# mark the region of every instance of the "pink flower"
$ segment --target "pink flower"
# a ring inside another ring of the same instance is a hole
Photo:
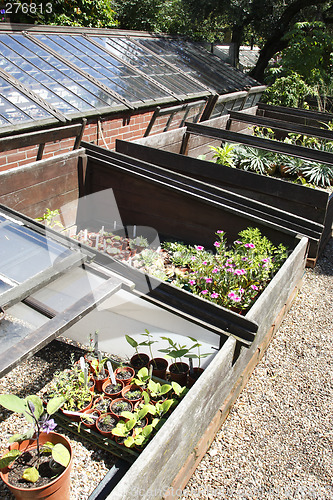
[[[207,289],[204,290],[203,291],[202,289],[201,294],[205,295],[209,292],[208,291]]]
[[[212,278],[205,278],[206,283],[212,283],[213,279],[212,281]]]
[[[238,244],[242,244],[242,241],[238,240],[237,240],[233,243]]]
[[[194,261],[196,260],[196,257],[195,256],[191,256],[191,260]]]
[[[218,273],[219,271],[219,269],[218,268],[214,268],[212,271],[212,273]]]
[[[203,261],[202,263],[203,265],[207,265],[207,261]]]
[[[221,243],[217,241],[215,241],[214,244],[214,246],[218,248],[219,246],[220,248]]]
[[[241,297],[237,296],[236,297],[232,299],[236,302],[240,302],[241,301]]]
[[[231,291],[231,292],[228,293],[228,297],[233,300],[236,295],[235,293]]]
[[[240,288],[239,291],[242,295],[243,294],[245,290],[242,288]]]
[[[189,284],[191,285],[195,285],[196,281],[194,280],[189,280]]]
[[[201,251],[204,250],[204,247],[199,245],[196,245],[195,247],[197,251]]]
[[[217,230],[217,233],[220,234],[224,232],[223,230]]]
[[[255,245],[252,243],[247,243],[243,246],[246,248],[251,248],[251,249],[255,248]]]
[[[219,294],[215,292],[214,291],[211,295],[211,298],[218,298],[219,296]]]
[[[253,284],[252,286],[251,284],[251,288],[254,290],[258,290],[258,287],[257,286]]]
[[[241,260],[243,261],[247,261],[247,257],[242,257]]]
[[[246,271],[243,269],[236,269],[234,272],[235,275],[242,275],[246,274]]]

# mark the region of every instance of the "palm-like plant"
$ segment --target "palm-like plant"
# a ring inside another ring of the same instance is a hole
[[[322,186],[323,187],[331,185],[333,180],[333,165],[323,163],[311,162],[305,162],[302,168],[302,173],[309,183],[313,183],[318,186]]]
[[[237,150],[238,163],[240,168],[247,171],[252,171],[259,174],[263,175],[267,175],[272,173],[272,166],[276,164],[276,156],[274,153],[260,149],[248,146],[239,146]]]

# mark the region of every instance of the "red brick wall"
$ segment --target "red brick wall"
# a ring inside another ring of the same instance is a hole
[[[132,115],[129,113],[120,115],[113,115],[109,117],[102,117],[98,122],[97,118],[88,119],[83,138],[84,141],[90,142],[114,150],[116,138],[127,140],[139,139],[143,136],[153,114],[153,110],[141,112]],[[0,153],[0,172],[35,161],[38,150],[38,146],[33,147],[13,150]],[[42,159],[72,150],[74,143],[74,138],[46,144]]]

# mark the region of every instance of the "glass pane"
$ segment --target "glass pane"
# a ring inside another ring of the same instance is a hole
[[[38,273],[52,266],[56,260],[62,259],[72,254],[71,250],[35,232],[24,226],[19,225],[14,222],[8,221],[0,223],[0,274],[8,279],[18,283],[21,283]]]
[[[178,95],[196,93],[205,90],[201,85],[194,82],[179,74],[179,72],[163,62],[143,48],[138,46],[130,40],[116,37],[114,38],[96,36],[92,38],[116,56],[129,63],[157,81],[158,82],[174,92]]]
[[[29,117],[36,120],[39,119],[45,119],[53,116],[35,103],[30,99],[17,90],[4,80],[0,76],[0,91],[1,95],[18,108],[22,111]]]
[[[61,86],[65,90],[57,95],[67,101],[71,106],[71,111],[77,110],[84,111],[97,107],[104,107],[113,103],[113,99],[95,85],[54,57],[22,35],[0,35],[0,49],[7,54],[7,60],[20,69],[18,73],[20,81],[29,87],[32,77],[34,84],[42,82],[43,87],[47,92],[52,87],[54,91]],[[54,93],[49,93],[48,97],[51,104],[56,105],[53,98]]]

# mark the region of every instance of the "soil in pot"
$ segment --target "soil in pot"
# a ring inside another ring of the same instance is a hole
[[[124,367],[120,367],[115,370],[115,376],[116,382],[121,381],[125,384],[124,385],[130,384],[130,383],[133,379],[135,375],[135,372],[133,368],[129,366],[122,366]]]
[[[109,397],[112,399],[120,397],[122,389],[123,389],[123,383],[119,382],[115,384],[113,384],[108,380],[103,384],[102,389],[103,393],[104,393]]]
[[[168,366],[168,362],[166,359],[162,358],[153,358],[149,363],[149,368],[152,364],[153,368],[153,376],[158,377],[156,378],[166,379],[166,371]]]
[[[70,475],[72,464],[72,450],[69,441],[63,436],[53,432],[49,433],[42,433],[40,436],[40,446],[50,441],[54,444],[61,443],[67,448],[71,455],[71,460],[66,468],[59,465],[59,472],[51,471],[48,464],[51,458],[49,454],[41,455],[42,461],[39,470],[40,477],[35,484],[22,479],[22,473],[27,467],[34,466],[37,455],[36,440],[27,440],[10,445],[10,449],[18,449],[23,453],[11,467],[4,469],[0,472],[1,478],[11,491],[17,500],[31,500],[54,499],[69,500],[70,496]]]
[[[143,353],[138,353],[133,356],[132,357],[130,361],[132,367],[137,371],[144,367],[148,367],[149,361],[149,357],[147,354]]]
[[[181,362],[177,362],[172,364],[171,364],[169,368],[170,378],[173,382],[174,381],[183,386],[187,384],[187,376],[189,372],[189,365],[186,363]]]
[[[99,417],[101,414],[98,410],[94,409],[90,409],[84,412],[83,413],[81,418],[80,416],[80,419],[83,425],[88,428],[93,428],[96,426],[96,422]],[[84,418],[85,416],[89,418]]]
[[[103,413],[107,413],[110,405],[111,400],[109,397],[105,397],[99,396],[101,397],[96,398],[93,403],[93,408],[98,410],[101,414]]]
[[[94,375],[95,387],[96,391],[98,392],[102,392],[102,388],[105,381],[106,382],[108,380],[109,376],[108,370],[105,370],[104,373],[99,373],[98,375]]]
[[[113,437],[112,432],[112,431],[116,426],[118,421],[117,417],[109,413],[107,413],[100,416],[96,423],[97,430],[104,436],[109,438]]]
[[[120,416],[123,411],[127,411],[132,412],[133,410],[133,405],[130,401],[126,401],[126,400],[122,398],[118,398],[118,399],[113,400],[110,405],[110,413],[111,413],[116,416]]]
[[[122,391],[122,397],[126,400],[128,400],[135,404],[136,403],[142,400],[142,388],[133,384],[134,385],[129,385],[124,387]]]

